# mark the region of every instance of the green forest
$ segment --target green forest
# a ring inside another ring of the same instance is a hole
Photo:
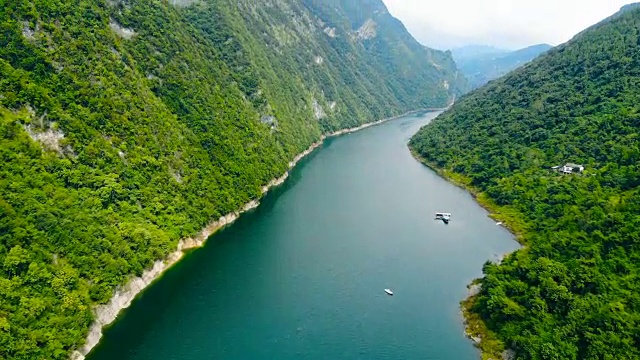
[[[480,293],[472,302],[470,312],[480,318],[501,346],[515,351],[517,359],[640,359],[640,90],[640,7],[630,6],[608,19],[586,30],[567,43],[551,50],[529,64],[463,97],[447,112],[422,129],[410,142],[410,147],[430,166],[467,186],[519,235],[524,247],[504,259],[500,264],[488,262],[484,265]],[[551,168],[566,163],[584,164],[584,170],[562,175]]]
[[[195,234],[208,223],[261,195],[261,187],[287,170],[290,159],[328,132],[427,107],[442,107],[467,88],[463,76],[459,76],[450,54],[421,47],[387,11],[381,1],[368,0],[357,13],[348,1],[317,1],[145,0],[40,0],[24,1],[0,0],[0,295],[0,359],[65,359],[82,344],[93,318],[92,306],[107,302],[117,287],[175,249],[179,239]],[[367,22],[369,31],[357,31]]]

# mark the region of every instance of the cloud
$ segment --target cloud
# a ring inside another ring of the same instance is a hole
[[[538,43],[548,43],[555,45],[565,42],[579,32],[616,12],[623,5],[634,2],[634,0],[447,0],[443,1],[425,0],[383,0],[392,14],[400,19],[414,36],[425,45],[440,48],[449,48],[472,44],[484,44],[507,48],[519,48]]]

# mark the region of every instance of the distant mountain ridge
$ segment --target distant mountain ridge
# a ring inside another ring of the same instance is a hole
[[[509,50],[488,45],[467,45],[460,47],[454,48],[450,50],[452,53],[456,61],[482,57],[490,55],[500,55],[507,54],[513,50]]]
[[[458,67],[463,73],[468,80],[471,87],[476,88],[485,84],[532,60],[541,54],[552,48],[552,46],[547,44],[539,44],[513,51],[504,50],[487,46],[470,46],[452,50],[452,53]]]

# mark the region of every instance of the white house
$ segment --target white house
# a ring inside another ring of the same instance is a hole
[[[560,171],[565,174],[571,174],[575,172],[579,172],[580,173],[584,171],[584,166],[579,164],[568,163],[561,167]]]

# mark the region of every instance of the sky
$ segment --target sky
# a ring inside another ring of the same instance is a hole
[[[624,5],[639,0],[383,0],[392,15],[400,19],[415,38],[426,46],[442,49],[449,49],[466,45],[489,45],[507,49],[516,49],[539,43],[547,43],[555,46],[565,42],[584,29],[615,13]]]

